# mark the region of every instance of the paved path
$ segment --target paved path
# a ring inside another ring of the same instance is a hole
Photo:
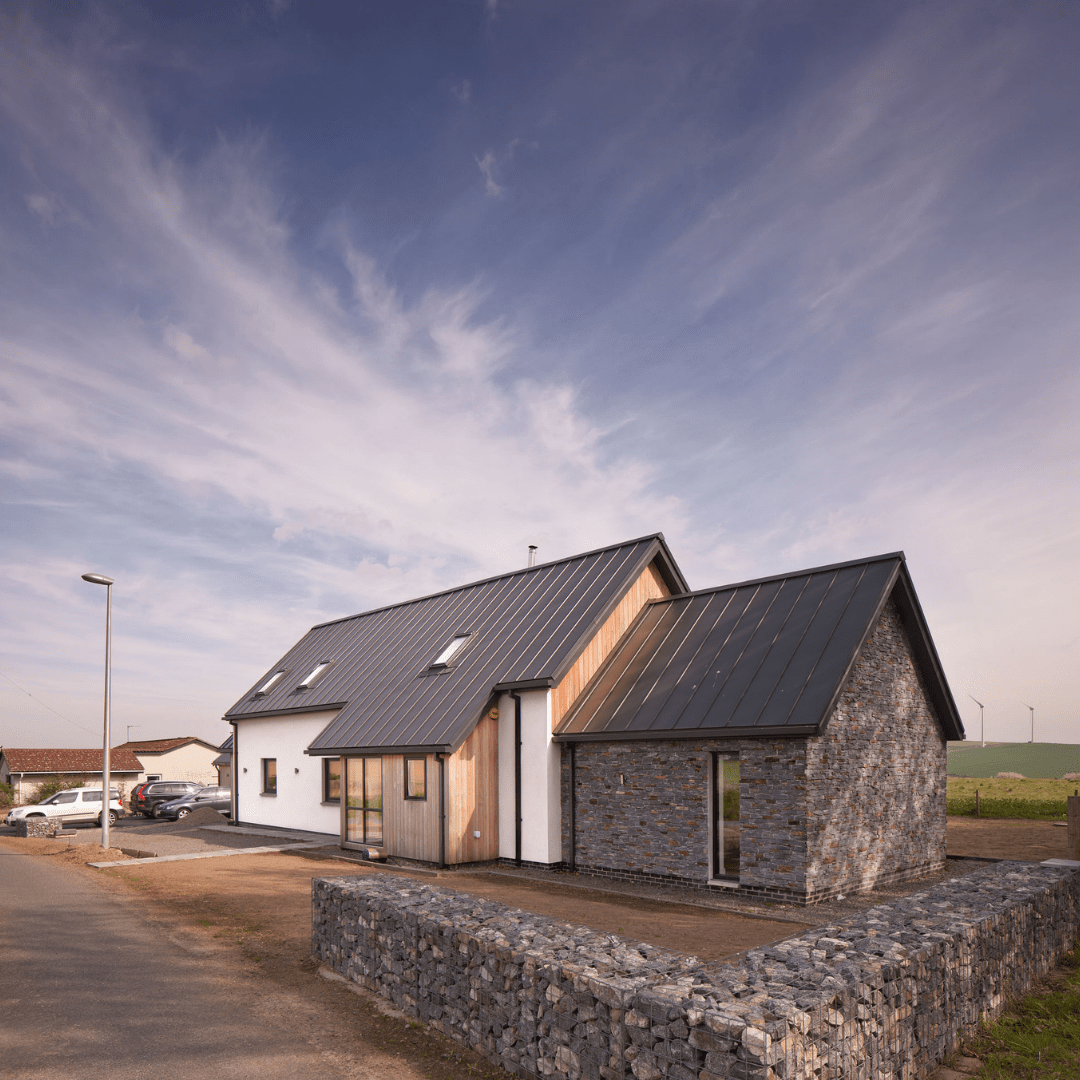
[[[0,1077],[24,1080],[131,1080],[160,1077],[269,1080],[313,1076],[328,1080],[359,1076],[386,1076],[387,1069],[351,1067],[304,1038],[304,1018],[269,1005],[257,982],[220,967],[198,947],[198,940],[157,928],[142,917],[134,901],[121,898],[69,868],[0,848],[0,968],[3,974],[3,999],[0,1019]]]

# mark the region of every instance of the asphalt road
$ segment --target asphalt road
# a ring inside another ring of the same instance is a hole
[[[219,969],[210,956],[200,956],[197,943],[167,932],[142,918],[135,902],[112,894],[87,876],[47,860],[0,850],[0,1077],[39,1080],[77,1077],[81,1080],[144,1080],[149,1076],[227,1080],[234,1078],[356,1077],[354,1069],[339,1068],[334,1055],[323,1052],[303,1037],[303,1018],[283,1016],[281,1008],[268,1007],[256,981]]]

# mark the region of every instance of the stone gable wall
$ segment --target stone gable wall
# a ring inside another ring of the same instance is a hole
[[[839,893],[869,888],[878,880],[893,880],[945,864],[947,745],[920,676],[894,603],[890,600],[857,660],[823,734],[807,740],[806,776],[807,852],[806,884],[808,900],[823,899]]]

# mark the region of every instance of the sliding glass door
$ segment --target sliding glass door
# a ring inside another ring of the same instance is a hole
[[[346,757],[346,842],[383,846],[382,757]]]

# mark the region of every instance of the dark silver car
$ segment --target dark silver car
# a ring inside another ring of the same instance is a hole
[[[154,806],[153,816],[168,819],[182,819],[194,810],[205,807],[217,810],[227,818],[231,811],[231,791],[227,788],[216,786],[208,786],[177,799]]]

